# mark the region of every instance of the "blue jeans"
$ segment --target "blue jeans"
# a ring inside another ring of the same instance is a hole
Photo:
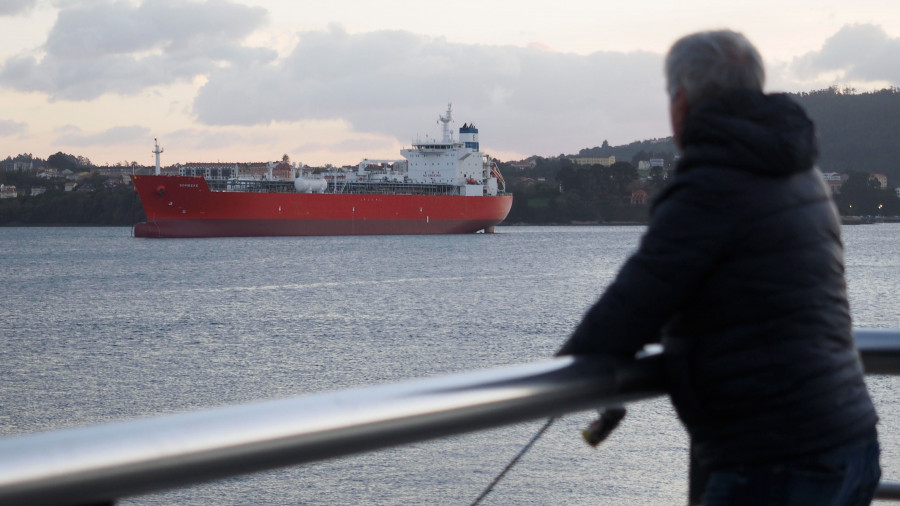
[[[746,465],[712,471],[702,495],[702,505],[707,506],[767,505],[772,506],[816,505],[853,506],[870,504],[881,476],[879,461],[880,448],[875,433],[867,440],[798,460],[776,464],[750,466]]]

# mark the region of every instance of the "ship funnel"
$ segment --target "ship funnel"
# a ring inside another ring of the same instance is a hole
[[[464,124],[459,130],[459,141],[464,144],[465,147],[474,151],[479,151],[478,130],[473,124]]]

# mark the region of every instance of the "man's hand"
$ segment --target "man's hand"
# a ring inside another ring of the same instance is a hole
[[[605,408],[600,411],[600,416],[585,429],[582,432],[582,436],[588,444],[595,448],[610,435],[624,417],[626,413],[624,406],[615,406]]]

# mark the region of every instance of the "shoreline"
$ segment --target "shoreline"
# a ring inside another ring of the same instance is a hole
[[[570,222],[537,223],[517,222],[509,223],[501,222],[497,226],[513,227],[524,226],[551,226],[555,227],[562,226],[580,227],[599,226],[609,226],[613,227],[626,226],[646,226],[648,221],[574,221]],[[17,228],[36,228],[83,227],[87,228],[94,227],[134,227],[134,224],[104,224],[82,223],[33,223],[12,222],[0,224],[0,227]],[[900,223],[900,216],[885,217],[863,216],[841,216],[841,225],[855,225],[889,223]]]
[[[841,221],[842,225],[860,225],[867,224],[890,223],[900,223],[900,216],[885,217],[877,216],[841,216]]]

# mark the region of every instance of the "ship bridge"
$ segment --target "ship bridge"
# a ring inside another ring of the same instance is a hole
[[[428,142],[426,141],[413,144],[414,148],[421,151],[443,151],[462,147],[462,144],[445,144],[434,142]]]
[[[439,121],[442,125],[442,137],[440,141],[434,140],[416,141],[412,143],[412,148],[402,150],[401,154],[408,160],[408,176],[411,182],[437,184],[448,184],[468,187],[462,193],[466,195],[496,194],[496,180],[490,169],[490,159],[486,156],[473,156],[480,155],[477,128],[472,124],[465,123],[459,130],[459,141],[455,140],[450,124],[452,120],[452,104],[448,104],[445,114],[439,116]]]

